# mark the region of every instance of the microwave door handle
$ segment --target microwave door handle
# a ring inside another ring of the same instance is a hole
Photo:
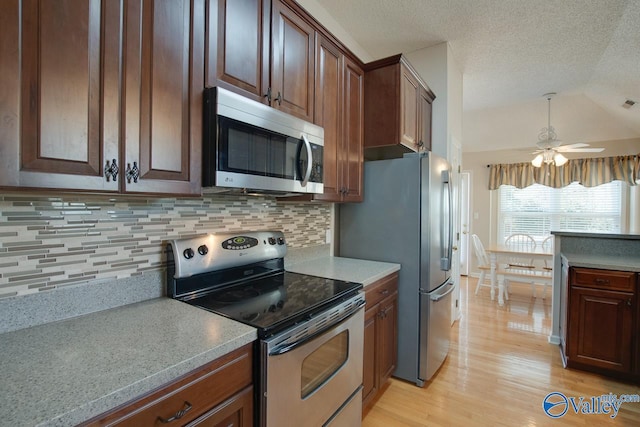
[[[312,164],[313,162],[311,145],[306,135],[302,134],[301,136],[304,142],[306,148],[308,161],[307,164],[307,169],[305,173],[304,177],[301,183],[303,187],[307,184],[311,175],[312,169]]]

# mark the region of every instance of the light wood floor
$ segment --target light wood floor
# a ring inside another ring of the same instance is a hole
[[[590,426],[599,425],[640,426],[640,403],[623,403],[615,419],[603,414],[595,415],[576,414],[571,407],[562,418],[552,419],[543,412],[542,403],[547,394],[557,391],[568,397],[591,397],[606,394],[640,394],[640,387],[615,381],[597,375],[575,370],[563,369],[558,347],[547,342],[551,324],[550,296],[533,298],[529,285],[512,284],[511,300],[502,307],[490,300],[488,288],[482,288],[478,296],[474,295],[476,280],[463,278],[461,285],[462,318],[452,327],[452,343],[448,357],[433,379],[423,388],[392,378],[387,389],[363,420],[363,427],[422,426]]]

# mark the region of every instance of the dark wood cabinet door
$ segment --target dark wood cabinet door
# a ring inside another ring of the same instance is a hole
[[[625,372],[631,372],[632,366],[632,344],[635,333],[633,322],[633,307],[635,307],[635,294],[586,288],[572,286],[570,290],[570,297],[567,354],[569,361],[612,371]]]
[[[379,311],[379,323],[380,325],[378,333],[379,365],[380,384],[386,382],[395,369],[397,357],[396,358],[397,344],[397,292],[381,301]]]
[[[342,85],[343,55],[336,46],[324,37],[318,36],[317,46],[314,122],[324,128],[324,155],[323,174],[324,194],[314,196],[319,200],[339,202],[342,196],[342,159],[343,147],[342,118],[343,114],[342,101]]]
[[[400,123],[400,142],[405,146],[417,152],[418,148],[418,100],[420,91],[420,87],[419,83],[409,70],[402,66],[400,69],[401,73],[400,80],[400,94],[401,100]]]
[[[117,181],[105,179],[103,175],[105,160],[118,159],[119,131],[119,42],[122,32],[121,21],[122,11],[119,2],[78,0],[46,1],[45,0],[3,1],[0,31],[0,70],[2,75],[0,113],[2,120],[2,137],[0,185],[49,188],[104,190],[118,190]]]
[[[419,151],[431,151],[432,147],[432,105],[433,99],[427,90],[421,87],[419,94],[419,138],[418,143]]]
[[[140,0],[126,2],[126,36],[124,49],[124,73],[123,120],[125,140],[125,150],[122,168],[127,175],[123,181],[125,192],[192,194],[201,194],[202,95],[204,84],[204,0]]]
[[[207,29],[208,43],[206,57],[206,86],[221,86],[245,96],[260,102],[266,102],[266,95],[269,84],[270,9],[270,4],[268,0],[210,0],[207,21]]]
[[[364,121],[364,72],[357,64],[345,57],[344,78],[344,142],[342,150],[344,157],[342,179],[344,188],[343,201],[348,202],[361,202],[363,198],[363,153]]]
[[[271,34],[272,45],[271,66],[271,105],[277,108],[311,122],[313,121],[314,93],[314,62],[315,30],[311,25],[280,0],[273,0]]]
[[[378,313],[378,306],[374,306],[366,310],[364,324],[364,348],[363,371],[363,388],[362,392],[363,400],[363,411],[365,411],[368,404],[377,393],[379,385],[378,380],[376,348],[377,346],[377,340],[376,321]]]

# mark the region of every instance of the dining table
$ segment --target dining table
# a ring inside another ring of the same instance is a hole
[[[505,292],[503,280],[498,280],[499,265],[500,259],[517,258],[533,260],[534,264],[543,264],[545,260],[548,267],[549,265],[548,275],[552,277],[551,268],[553,264],[553,250],[549,248],[547,249],[540,247],[534,249],[521,245],[514,245],[494,244],[485,249],[489,256],[490,264],[490,272],[491,286],[492,290],[498,288],[498,302],[500,306],[504,305],[504,298]],[[536,269],[531,269],[532,273],[540,272],[540,266],[538,265]],[[531,278],[535,278],[534,273]]]

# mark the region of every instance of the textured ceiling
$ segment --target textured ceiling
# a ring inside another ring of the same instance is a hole
[[[320,0],[316,0],[374,60],[401,52],[406,53],[448,41],[456,62],[463,75],[463,147],[466,152],[534,145],[540,128],[546,125],[546,100],[541,96],[549,91],[558,93],[552,104],[552,121],[564,142],[599,142],[640,137],[640,0]],[[627,98],[637,101],[638,105],[628,110],[620,107]]]

